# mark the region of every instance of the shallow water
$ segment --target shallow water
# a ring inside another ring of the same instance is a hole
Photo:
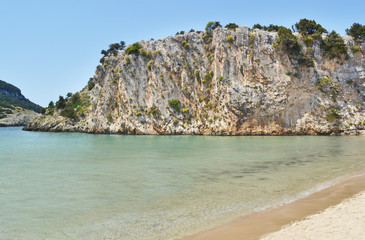
[[[98,135],[72,133],[49,133],[25,132],[18,128],[0,128],[0,239],[173,239],[202,230],[251,212],[292,200],[316,190],[336,178],[362,171],[365,167],[365,137],[333,137],[311,136],[267,137],[157,136]]]

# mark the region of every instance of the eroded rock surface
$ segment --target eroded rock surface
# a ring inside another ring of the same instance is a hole
[[[98,65],[94,77],[95,86],[90,90],[86,87],[80,93],[82,105],[77,107],[77,118],[72,119],[61,116],[59,110],[54,109],[39,117],[26,127],[27,130],[48,131],[66,131],[141,134],[178,134],[251,135],[316,134],[362,134],[365,129],[364,97],[365,91],[365,43],[356,43],[348,36],[343,37],[348,47],[347,56],[342,59],[325,59],[317,41],[313,46],[314,67],[306,67],[284,53],[274,44],[277,37],[277,33],[258,30],[249,31],[248,27],[239,27],[235,31],[219,28],[215,29],[208,42],[204,32],[198,33],[194,32],[165,38],[157,41],[140,42],[146,54],[127,55],[125,51],[118,51],[117,55],[107,57],[103,66]],[[177,98],[180,102],[176,110],[170,102]],[[359,45],[360,51],[353,53],[350,46]],[[229,35],[233,36],[233,41],[226,41]]]

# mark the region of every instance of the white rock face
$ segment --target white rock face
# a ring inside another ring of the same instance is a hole
[[[351,52],[350,46],[357,44],[349,36],[343,37],[348,47],[348,55],[343,59],[325,59],[317,40],[312,47],[314,67],[304,67],[274,44],[278,34],[259,30],[249,31],[248,27],[239,27],[235,31],[219,28],[215,29],[209,37],[206,33],[188,33],[155,41],[141,42],[145,55],[127,55],[125,51],[119,51],[117,55],[107,57],[103,66],[98,66],[94,76],[95,86],[90,92],[87,87],[80,92],[83,106],[78,108],[78,116],[75,121],[61,116],[59,111],[41,116],[27,126],[27,130],[97,132],[137,134],[202,134],[225,135],[266,134],[274,135],[289,134],[359,134],[365,131],[365,84],[365,44],[360,44],[360,51],[356,53]],[[174,110],[169,101],[175,99],[180,100],[179,111]],[[320,87],[318,83],[321,78],[332,79],[326,84]],[[231,42],[227,36],[233,37]]]

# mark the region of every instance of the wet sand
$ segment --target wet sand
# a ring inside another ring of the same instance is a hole
[[[267,234],[278,231],[287,225],[302,220],[309,216],[325,210],[332,206],[343,207],[340,203],[349,198],[365,190],[365,175],[359,175],[347,179],[343,181],[311,195],[286,205],[260,212],[254,213],[236,220],[230,223],[184,238],[184,240],[222,240],[259,239],[264,236],[269,237],[274,237]],[[349,225],[361,224],[362,236],[365,240],[365,230],[364,225],[365,219],[364,194],[360,194],[353,199],[361,199],[358,201],[350,199],[345,201],[350,203],[351,209],[359,209],[364,219],[356,220]],[[334,239],[334,235],[339,233],[332,232],[334,228],[339,228],[336,224],[342,226],[341,222],[346,219],[347,210],[345,210],[338,216],[332,217],[334,222],[331,224],[327,225],[328,229],[321,229],[328,233],[323,239]],[[287,230],[294,235],[277,235],[275,239],[293,239],[293,236],[298,239],[304,239],[305,237],[301,236],[302,232]],[[312,224],[312,229],[309,231],[319,230],[324,227],[317,224],[323,221],[328,221],[328,216],[320,218],[316,223]],[[344,225],[343,232],[348,232]],[[337,213],[335,209],[332,213]],[[361,207],[356,205],[360,203]],[[307,228],[304,224],[303,228]],[[323,214],[321,213],[314,216]]]

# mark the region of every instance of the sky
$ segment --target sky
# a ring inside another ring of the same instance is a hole
[[[28,99],[44,107],[51,101],[57,101],[60,95],[64,96],[69,92],[75,93],[85,87],[90,77],[93,77],[101,56],[101,49],[108,49],[109,44],[124,41],[129,44],[142,40],[159,39],[172,35],[179,31],[203,30],[209,21],[219,21],[223,26],[231,22],[239,25],[252,27],[256,23],[263,25],[275,24],[284,26],[289,28],[303,18],[314,20],[330,31],[334,30],[342,35],[355,22],[365,24],[365,0],[330,1],[326,0],[288,1],[281,0],[267,1],[248,1],[212,0],[206,1],[192,0],[177,1],[157,0],[151,1],[97,0],[16,0],[12,1],[0,0],[0,79],[17,86]]]

